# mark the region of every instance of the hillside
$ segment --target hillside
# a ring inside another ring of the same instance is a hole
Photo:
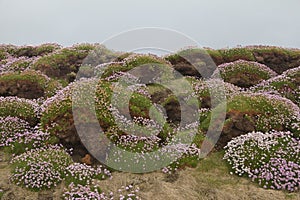
[[[45,44],[37,46],[0,45],[0,199],[129,199],[250,199],[300,199],[300,50],[269,46],[251,46],[226,49],[196,48],[184,49],[172,54],[160,57],[155,55],[111,51],[100,44],[78,44],[71,47],[63,47],[57,44]]]

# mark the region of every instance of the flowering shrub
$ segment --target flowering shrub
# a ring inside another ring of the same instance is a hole
[[[227,82],[231,83],[240,87],[246,87],[246,88],[257,84],[263,80],[266,80],[277,75],[276,73],[266,66],[262,64],[255,62],[246,61],[242,60],[238,60],[230,63],[226,63],[218,66],[218,71],[225,82]]]
[[[11,162],[13,167],[12,174],[10,180],[17,184],[17,185],[21,185],[27,188],[35,190],[49,189],[50,188],[57,185],[65,176],[65,169],[72,163],[72,159],[66,151],[59,146],[49,146],[37,149],[33,149],[13,158]]]
[[[67,184],[84,185],[89,185],[92,183],[92,179],[99,179],[101,180],[111,177],[111,172],[100,165],[95,168],[91,166],[85,165],[87,164],[74,163],[72,164],[66,168],[66,176],[65,181]]]
[[[0,116],[3,117],[11,116],[12,117],[17,117],[23,120],[28,122],[31,126],[35,126],[37,124],[38,120],[38,116],[39,106],[33,101],[26,99],[15,97],[0,97]]]
[[[0,93],[1,96],[17,96],[21,98],[36,99],[42,97],[49,97],[55,95],[56,91],[62,88],[61,84],[59,82],[52,80],[47,76],[35,71],[27,70],[20,73],[18,72],[9,72],[0,74],[0,83],[2,86]]]
[[[240,176],[246,175],[252,179],[252,180],[257,182],[265,188],[282,189],[292,191],[299,189],[300,171],[299,165],[300,161],[300,140],[294,138],[290,132],[282,132],[275,131],[266,133],[258,132],[253,132],[235,138],[229,142],[225,148],[225,152],[224,159],[226,159],[231,167],[233,172],[234,173]]]
[[[255,91],[256,92],[266,92],[280,95],[289,99],[299,106],[300,106],[300,83],[299,79],[300,75],[300,65],[299,67],[287,70],[282,74],[280,75],[265,81],[251,88],[251,90]]]

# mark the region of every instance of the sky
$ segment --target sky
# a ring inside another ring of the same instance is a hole
[[[194,39],[201,47],[221,48],[250,45],[272,45],[296,48],[300,48],[300,0],[190,0],[99,0],[0,0],[0,43],[20,45],[36,45],[49,42],[69,46],[78,43],[101,43],[112,36],[124,31],[145,27],[155,27],[176,30]]]

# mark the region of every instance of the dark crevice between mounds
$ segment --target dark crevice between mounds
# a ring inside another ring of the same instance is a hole
[[[219,139],[215,147],[217,150],[221,150],[226,146],[229,141],[235,137],[246,134],[250,132],[255,131],[255,124],[256,120],[255,113],[245,113],[233,110],[226,114],[226,122],[224,126]]]

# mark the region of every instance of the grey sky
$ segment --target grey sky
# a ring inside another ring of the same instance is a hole
[[[140,27],[160,27],[174,29],[186,34],[196,40],[200,45],[215,48],[231,47],[239,45],[261,44],[300,48],[300,0],[251,0],[247,1],[239,0],[169,0],[87,0],[0,0],[0,43],[8,43],[20,45],[27,44],[38,44],[48,42],[53,42],[68,46],[76,43],[87,42],[100,42],[122,31]]]

